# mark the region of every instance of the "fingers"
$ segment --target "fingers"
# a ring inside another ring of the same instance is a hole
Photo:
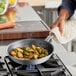
[[[60,18],[58,18],[55,23],[54,23],[49,27],[52,29],[56,27],[58,27],[61,35],[64,33],[64,26],[65,20]]]
[[[54,23],[49,27],[52,29],[58,26],[58,23]]]
[[[64,26],[65,22],[63,20],[58,26],[59,28],[59,30],[61,34],[62,36],[64,32]]]
[[[60,33],[62,36],[63,32],[63,25],[58,26],[59,28]]]
[[[52,29],[56,27],[56,26],[57,25],[53,24],[49,27]]]

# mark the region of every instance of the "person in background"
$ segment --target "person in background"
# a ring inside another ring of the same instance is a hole
[[[64,24],[66,20],[67,20],[73,15],[76,8],[76,0],[62,0],[62,3],[60,7],[59,5],[58,12],[59,16],[55,22],[51,25],[50,26],[51,30],[52,29],[56,27],[58,27],[61,34],[63,34],[64,31],[63,30]]]

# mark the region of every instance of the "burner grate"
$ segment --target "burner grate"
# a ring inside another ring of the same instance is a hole
[[[0,55],[0,76],[4,76],[8,75],[7,68],[6,66],[5,68],[6,65],[4,61],[1,57]]]
[[[21,65],[14,62],[7,56],[5,57],[5,61],[9,70],[9,71],[11,75],[11,76],[15,76],[16,75],[17,76],[67,76],[65,73],[65,69],[66,70],[61,63],[60,65],[59,63],[59,59],[53,56],[56,56],[54,55],[52,56],[51,57],[47,62],[46,62],[42,64],[36,65]],[[30,68],[32,69],[27,69]],[[69,76],[71,75],[67,75]],[[14,74],[15,74],[15,75],[14,75]]]

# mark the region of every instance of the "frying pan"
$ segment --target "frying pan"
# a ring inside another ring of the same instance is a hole
[[[8,45],[8,50],[7,48],[8,55],[10,58],[10,59],[19,64],[25,65],[29,65],[30,64],[35,65],[40,64],[45,62],[50,58],[53,53],[53,51],[54,49],[52,44],[46,41],[47,39],[46,40],[38,39],[24,39],[22,40],[21,40],[11,43]],[[18,58],[16,58],[10,55],[11,50],[16,48],[19,47],[28,47],[29,45],[29,47],[33,44],[37,46],[42,47],[48,50],[48,56],[43,57],[38,59],[24,60],[22,60]],[[48,36],[48,38],[49,38],[49,37]]]

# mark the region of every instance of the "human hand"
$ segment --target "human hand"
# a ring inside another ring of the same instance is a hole
[[[51,25],[50,26],[51,30],[52,29],[56,27],[58,27],[61,34],[61,36],[64,32],[64,31],[65,20],[64,19],[59,17],[56,21],[57,22],[55,22]]]
[[[68,10],[66,9],[61,9],[60,14],[59,12],[59,16],[55,23],[54,23],[51,25],[50,26],[51,30],[52,29],[56,27],[58,27],[61,34],[61,36],[64,32],[64,28],[65,22],[69,17],[70,15]]]

